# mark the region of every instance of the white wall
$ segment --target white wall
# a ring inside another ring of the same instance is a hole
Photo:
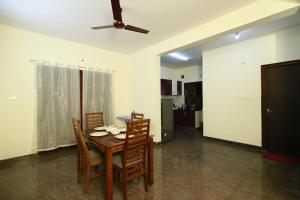
[[[277,61],[280,62],[291,60],[293,60],[300,59],[300,26],[296,26],[288,29],[283,30],[276,33],[276,42],[277,50],[276,48]]]
[[[291,60],[300,59],[300,26],[298,26],[273,33],[269,35],[240,42],[215,49],[203,52],[203,93],[204,135],[206,136],[244,143],[259,146],[261,146],[261,72],[260,74],[261,65]]]
[[[175,80],[174,78],[175,76],[175,69],[161,66],[160,78],[162,79]]]
[[[185,82],[192,82],[201,81],[202,79],[202,65],[194,65],[196,66],[192,66],[176,69],[175,68],[174,77],[177,81],[178,80]],[[184,75],[184,79],[181,78],[181,75]]]
[[[275,62],[276,53],[275,34],[248,40],[211,50],[203,52],[203,116],[204,130],[203,132],[205,136],[254,145],[261,146],[261,113],[260,89],[261,85],[260,76],[260,65]]]
[[[114,86],[113,93],[114,105],[113,103],[114,116],[118,115],[122,115],[130,113],[129,97],[130,93],[129,88],[129,56],[66,41],[34,33],[1,25],[0,26],[0,102],[1,114],[0,119],[1,129],[0,152],[0,160],[30,154],[36,152],[36,136],[34,131],[34,66],[28,59],[38,59],[71,64],[81,64],[81,58],[85,59],[88,66],[114,69],[118,72],[113,74],[113,82]],[[10,96],[17,96],[16,100],[12,101],[7,98]]]

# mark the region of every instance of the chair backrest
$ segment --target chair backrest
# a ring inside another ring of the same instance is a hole
[[[93,113],[87,113],[85,114],[86,118],[86,132],[87,134],[94,131],[94,128],[99,127],[100,127],[104,126],[103,117],[103,112],[95,112]]]
[[[122,167],[124,176],[126,180],[130,180],[142,175],[146,174],[146,146],[148,142],[149,138],[150,123],[150,119],[144,119],[140,120],[127,121],[127,129],[122,160]]]
[[[139,113],[133,112],[131,114],[131,119],[143,119],[144,118],[144,114],[143,113]]]
[[[88,148],[86,144],[85,139],[81,130],[81,125],[80,120],[73,118],[72,121],[74,133],[77,143],[78,149],[83,157],[87,157],[89,156],[88,152]]]

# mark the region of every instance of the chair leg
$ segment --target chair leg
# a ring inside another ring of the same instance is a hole
[[[148,187],[147,176],[148,175],[144,174],[144,183],[145,191],[148,192]]]
[[[119,178],[118,177],[118,170],[116,166],[114,164],[113,166],[113,179],[114,183],[116,180],[117,182]]]
[[[118,181],[122,182],[121,173],[122,173],[120,169],[117,171],[117,175]]]
[[[91,165],[87,164],[86,169],[86,181],[84,191],[86,194],[88,191],[88,189],[90,181],[90,166]]]
[[[96,165],[94,166],[95,174],[96,176],[98,173],[98,165]]]
[[[77,183],[79,184],[81,180],[82,176],[83,167],[82,166],[82,158],[80,153],[78,153],[78,157],[77,170],[77,177],[78,175]]]
[[[124,178],[123,180],[123,199],[126,200],[127,200],[127,182]]]

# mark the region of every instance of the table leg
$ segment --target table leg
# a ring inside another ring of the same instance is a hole
[[[107,149],[106,152],[106,200],[112,200],[113,198],[113,172],[112,157],[112,153],[111,149]]]
[[[153,153],[154,154],[153,150],[154,146],[153,142],[153,138],[151,138],[148,145],[148,184],[151,185],[154,183],[154,157]]]

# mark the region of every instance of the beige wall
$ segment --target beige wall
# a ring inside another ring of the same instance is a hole
[[[150,132],[154,135],[154,142],[161,142],[160,133],[160,98],[161,100],[160,91],[160,67],[155,67],[160,65],[159,56],[152,54],[146,50],[134,54],[131,56],[131,60],[130,73],[132,78],[130,80],[130,88],[132,92],[130,100],[131,110],[135,110],[136,112],[140,112],[144,113],[146,118],[150,118],[151,120]]]
[[[74,43],[42,35],[5,26],[0,25],[0,106],[1,114],[0,119],[1,129],[0,152],[0,160],[8,158],[20,156],[36,152],[36,137],[34,131],[34,64],[29,62],[29,59],[36,59],[73,64],[81,64],[81,59],[85,59],[88,66],[115,69],[117,72],[113,74],[113,80],[114,88],[113,92],[114,98],[114,102],[113,106],[114,112],[114,116],[127,114],[130,112],[129,99],[129,56]],[[18,98],[13,101],[8,99],[9,96],[15,96]]]

